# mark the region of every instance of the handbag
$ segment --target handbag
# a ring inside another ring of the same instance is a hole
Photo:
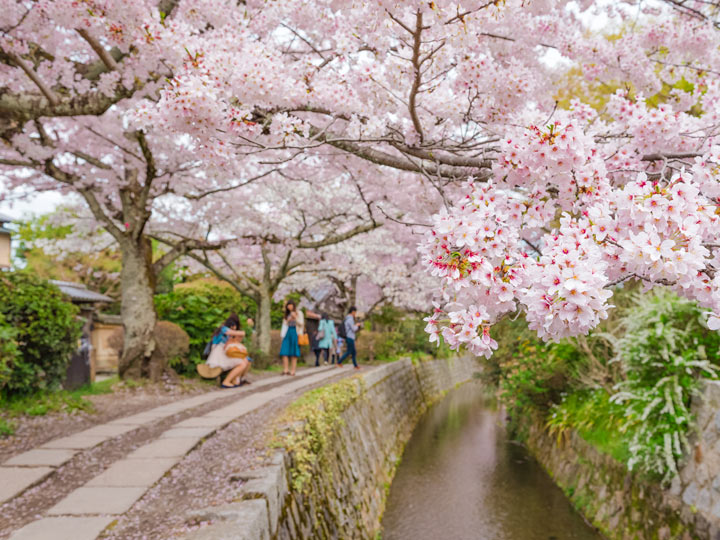
[[[325,338],[325,334],[324,330],[318,330],[316,334],[316,340],[319,341]]]
[[[299,336],[298,337],[298,345],[302,346],[306,346],[309,345],[309,337],[307,333],[304,333]]]
[[[226,356],[233,358],[241,358],[243,359],[247,357],[247,349],[238,345],[230,344],[225,351]]]

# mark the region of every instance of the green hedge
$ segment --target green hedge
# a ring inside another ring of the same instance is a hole
[[[28,274],[20,272],[9,272],[0,274],[0,391],[3,396],[25,394],[48,389],[58,389],[65,377],[70,357],[77,349],[83,323],[77,318],[78,309],[64,297],[57,287]]]

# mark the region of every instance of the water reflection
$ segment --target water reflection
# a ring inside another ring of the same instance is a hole
[[[469,383],[451,393],[428,412],[418,425],[406,447],[403,459],[391,488],[383,523],[383,540],[597,540],[603,538],[586,524],[562,493],[524,448],[507,440],[498,412],[489,404],[478,383]]]

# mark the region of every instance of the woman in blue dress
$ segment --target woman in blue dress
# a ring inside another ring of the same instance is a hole
[[[283,338],[281,346],[280,354],[283,364],[283,375],[290,375],[294,376],[296,371],[297,361],[301,354],[298,342],[297,325],[297,316],[296,307],[294,302],[289,302],[286,304],[281,334]],[[293,360],[289,370],[289,359]]]

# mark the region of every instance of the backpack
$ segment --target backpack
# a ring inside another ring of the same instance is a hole
[[[201,356],[202,359],[205,360],[209,357],[212,347],[212,338],[206,345]]]
[[[347,337],[346,333],[346,329],[344,321],[342,321],[339,325],[337,335],[341,338],[346,339]]]

